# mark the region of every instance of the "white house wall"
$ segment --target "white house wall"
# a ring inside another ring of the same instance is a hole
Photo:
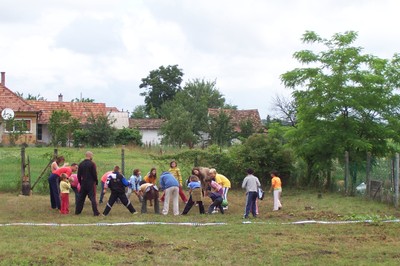
[[[129,127],[129,113],[127,112],[110,112],[109,115],[111,120],[114,120],[115,118],[115,122],[112,125],[116,128],[118,129],[127,128]]]
[[[140,132],[142,135],[142,140],[143,144],[148,145],[157,145],[161,143],[161,136],[158,135],[158,130],[142,130],[141,128]]]

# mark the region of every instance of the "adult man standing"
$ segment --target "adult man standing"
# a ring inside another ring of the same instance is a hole
[[[179,184],[176,178],[169,172],[163,172],[160,177],[160,185],[163,190],[164,190],[165,196],[164,204],[162,212],[163,215],[167,215],[169,210],[169,207],[170,199],[172,199],[173,205],[173,211],[174,215],[179,215]]]
[[[254,176],[254,170],[250,168],[246,170],[247,174],[242,183],[242,188],[247,190],[246,191],[246,204],[244,218],[248,219],[250,211],[253,215],[253,217],[257,217],[256,208],[257,190],[260,185],[261,185],[259,181],[258,177]]]
[[[80,194],[76,207],[75,214],[81,214],[87,195],[91,202],[94,216],[98,216],[100,214],[98,210],[97,205],[95,194],[96,188],[98,181],[97,172],[95,163],[92,161],[93,157],[93,152],[87,151],[85,155],[86,158],[79,164],[77,176],[81,187]]]

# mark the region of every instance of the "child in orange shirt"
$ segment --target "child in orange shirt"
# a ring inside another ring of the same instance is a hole
[[[277,211],[281,209],[282,207],[282,203],[281,205],[280,199],[282,191],[281,180],[278,175],[279,175],[277,171],[274,170],[270,172],[271,178],[271,187],[269,191],[269,193],[271,193],[273,189],[273,194],[274,202],[273,211]]]

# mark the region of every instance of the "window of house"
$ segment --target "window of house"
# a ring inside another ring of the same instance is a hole
[[[6,132],[17,132],[30,133],[31,131],[31,120],[29,119],[14,119],[10,121],[7,121],[6,124]]]

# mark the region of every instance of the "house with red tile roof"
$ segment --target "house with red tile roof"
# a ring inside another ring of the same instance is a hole
[[[28,103],[33,106],[40,111],[38,115],[38,136],[37,140],[41,143],[50,143],[51,139],[51,135],[48,128],[49,121],[53,111],[62,111],[60,110],[68,111],[72,117],[76,118],[83,124],[87,122],[87,118],[92,115],[96,116],[99,115],[105,115],[107,111],[106,107],[104,103],[80,102],[64,102],[62,99],[62,95],[59,95],[59,101],[47,101],[27,100]]]
[[[128,118],[129,116],[128,112],[120,112],[116,107],[106,107],[105,103],[83,102],[64,102],[61,94],[60,93],[58,101],[42,101],[32,100],[26,101],[40,111],[38,118],[38,141],[45,143],[49,143],[51,140],[51,135],[48,128],[48,123],[53,111],[59,111],[63,110],[69,112],[73,118],[77,118],[81,124],[86,124],[88,117],[102,115],[108,116],[113,123],[113,126],[118,129],[129,126],[129,122]]]
[[[39,110],[34,107],[6,87],[5,82],[5,72],[1,72],[0,93],[0,112],[7,108],[11,109],[14,113],[14,121],[19,121],[24,123],[26,131],[15,141],[16,144],[20,144],[24,143],[29,144],[35,144],[37,140],[37,122]],[[13,123],[7,125],[7,120],[0,116],[0,143],[6,145],[10,144],[10,138],[12,135],[12,133],[18,131],[17,124]]]
[[[209,108],[208,111],[208,115],[212,117],[214,117],[218,116],[221,111],[228,115],[230,117],[231,121],[233,127],[235,132],[241,132],[240,124],[249,120],[252,124],[255,131],[258,132],[263,131],[263,127],[259,113],[257,109],[243,110],[225,109],[221,109]]]
[[[119,129],[125,127],[129,127],[129,116],[128,112],[121,112],[115,107],[106,107],[105,103],[81,102],[67,102],[63,101],[62,93],[58,97],[58,101],[50,101],[24,100],[5,86],[5,72],[1,72],[0,97],[0,111],[6,108],[12,109],[15,113],[15,119],[24,121],[27,125],[28,131],[22,135],[17,144],[22,143],[32,144],[41,143],[49,144],[51,140],[51,136],[48,127],[49,120],[53,111],[57,111],[64,110],[69,112],[73,117],[78,119],[83,124],[87,123],[87,118],[92,115],[96,116],[101,115],[107,115],[113,122],[113,126]],[[6,129],[3,122],[0,121],[0,143],[9,144],[9,133]]]

